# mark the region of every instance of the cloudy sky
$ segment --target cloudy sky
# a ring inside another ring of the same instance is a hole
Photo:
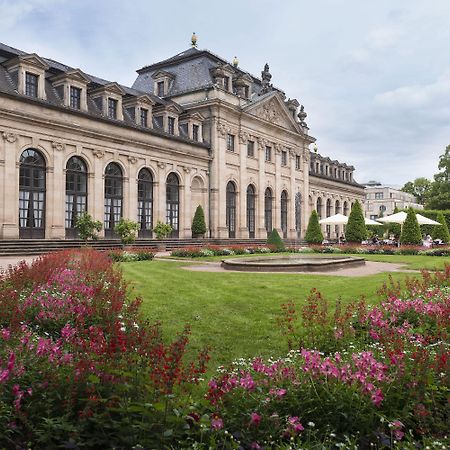
[[[199,49],[207,49],[229,60],[237,56],[243,69],[258,76],[265,63],[269,63],[273,83],[305,106],[310,133],[317,138],[319,153],[357,166],[355,177],[360,183],[373,179],[389,184],[400,185],[421,175],[430,178],[437,172],[438,157],[450,142],[450,0],[230,0],[226,1],[184,0],[161,1],[147,0],[0,0],[0,41],[14,47],[62,62],[109,80],[131,85],[136,77],[135,69],[171,56],[189,47],[191,32],[196,31]]]

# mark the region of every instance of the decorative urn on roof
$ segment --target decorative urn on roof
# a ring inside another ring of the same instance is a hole
[[[232,62],[233,66],[236,68],[238,67],[239,61],[237,57],[238,56],[234,56],[234,58]]]
[[[197,46],[197,37],[194,31],[191,37],[191,44],[193,48],[196,48]]]
[[[270,83],[272,76],[269,71],[269,66],[267,62],[264,67],[264,69],[261,73],[262,85],[261,94],[264,94],[271,91],[272,90],[272,86]]]

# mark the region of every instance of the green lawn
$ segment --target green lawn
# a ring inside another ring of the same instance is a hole
[[[301,304],[313,287],[317,288],[328,298],[334,302],[340,295],[343,301],[356,300],[363,294],[369,302],[378,301],[376,291],[387,278],[387,273],[363,277],[348,277],[307,274],[274,274],[194,272],[184,270],[180,267],[190,263],[170,261],[148,261],[122,264],[125,277],[132,282],[134,294],[143,297],[142,313],[152,321],[160,320],[168,337],[172,336],[187,323],[192,325],[192,333],[191,342],[194,349],[199,349],[206,345],[212,348],[212,367],[229,362],[235,358],[259,355],[268,356],[283,353],[286,349],[276,324],[276,317],[280,309],[280,304],[291,300]],[[438,257],[370,255],[367,259],[408,264],[409,268],[432,267],[443,267],[444,260]],[[407,274],[393,273],[394,279],[403,279]]]

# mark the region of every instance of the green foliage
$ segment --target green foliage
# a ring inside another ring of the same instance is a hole
[[[389,234],[393,234],[396,238],[399,238],[401,233],[401,225],[397,223],[389,223],[388,226],[388,232]],[[398,207],[395,207],[393,213],[394,214],[395,214],[401,211],[399,209]]]
[[[84,213],[78,216],[75,223],[75,227],[77,231],[80,238],[81,239],[86,242],[90,239],[95,240],[98,238],[97,233],[101,231],[102,227],[102,222],[93,220],[92,216],[86,212]]]
[[[305,237],[306,242],[313,244],[321,244],[324,239],[320,226],[319,221],[318,215],[316,211],[317,210],[313,210],[310,217]]]
[[[356,200],[352,207],[348,221],[345,231],[346,242],[360,243],[367,238],[367,229],[365,223],[363,212],[360,204],[358,200]]]
[[[273,247],[274,247],[279,251],[283,251],[285,250],[285,246],[283,241],[280,236],[277,230],[274,228],[270,233],[268,237],[267,242],[268,246]]]
[[[415,196],[420,204],[424,204],[428,200],[430,192],[432,182],[425,177],[415,178],[414,182],[408,182],[403,186],[401,190],[405,192],[409,193]]]
[[[193,237],[205,234],[207,230],[205,221],[205,217],[203,209],[200,204],[196,209],[193,219],[191,228]]]
[[[422,243],[422,237],[419,224],[418,224],[415,212],[411,207],[408,210],[406,219],[403,225],[400,240],[401,244],[407,244],[418,245]]]
[[[136,234],[140,227],[138,223],[129,219],[121,218],[118,224],[114,227],[115,232],[119,235],[123,244],[130,244],[134,242],[136,238]]]
[[[450,209],[450,145],[448,145],[443,155],[440,156],[438,167],[441,171],[434,176],[434,180],[431,186],[426,206],[427,209]]]
[[[450,236],[446,221],[442,212],[437,213],[437,218],[436,220],[442,224],[438,226],[437,225],[433,227],[433,231],[431,235],[434,239],[438,239],[442,240],[442,242],[446,243],[450,242]]]
[[[133,248],[128,251],[118,250],[113,250],[108,252],[108,256],[115,262],[122,262],[143,261],[151,260],[154,258],[154,254],[151,249],[139,248]]]
[[[158,221],[156,225],[153,229],[153,231],[156,235],[157,239],[162,240],[160,239],[165,239],[173,230],[172,226],[169,224],[164,223],[160,221]]]

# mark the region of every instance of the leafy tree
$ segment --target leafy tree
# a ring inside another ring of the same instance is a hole
[[[319,222],[319,218],[316,210],[313,210],[310,217],[305,237],[306,242],[312,244],[321,244],[324,239]]]
[[[199,205],[196,209],[193,219],[191,228],[193,237],[194,236],[200,236],[205,234],[207,230],[205,221],[205,217],[204,213],[203,208]]]
[[[156,225],[153,229],[153,231],[156,235],[157,239],[160,240],[166,238],[173,230],[172,226],[169,224],[164,223],[160,221],[158,221]]]
[[[267,240],[267,244],[270,246],[274,247],[279,251],[284,251],[285,247],[284,243],[277,230],[274,227],[270,233]]]
[[[345,232],[346,242],[360,243],[367,238],[367,230],[363,213],[361,206],[358,200],[356,200],[352,207],[346,227]]]
[[[77,231],[80,238],[81,239],[86,242],[90,239],[95,240],[98,238],[97,233],[101,231],[102,227],[102,222],[93,220],[92,216],[86,212],[84,212],[77,217],[75,223],[75,228]]]
[[[416,215],[413,209],[409,207],[406,219],[403,225],[400,240],[401,244],[406,244],[417,245],[422,244],[422,237],[419,224],[418,223]]]
[[[136,222],[129,219],[121,218],[117,224],[114,229],[115,231],[121,238],[122,243],[126,245],[131,244],[136,240],[136,234],[141,226]]]
[[[443,241],[442,242],[446,243],[450,242],[450,235],[448,227],[444,216],[442,212],[439,212],[436,220],[442,224],[440,225],[435,225],[433,228],[432,235],[433,239],[440,239]]]
[[[403,186],[401,190],[405,192],[409,193],[415,196],[420,204],[424,204],[428,200],[431,188],[432,182],[426,178],[422,177],[414,179],[414,182],[408,182]]]
[[[426,209],[436,209],[441,210],[450,209],[450,145],[448,145],[443,155],[440,156],[438,168],[442,171],[434,176],[434,181],[431,186],[428,200],[426,203]]]

